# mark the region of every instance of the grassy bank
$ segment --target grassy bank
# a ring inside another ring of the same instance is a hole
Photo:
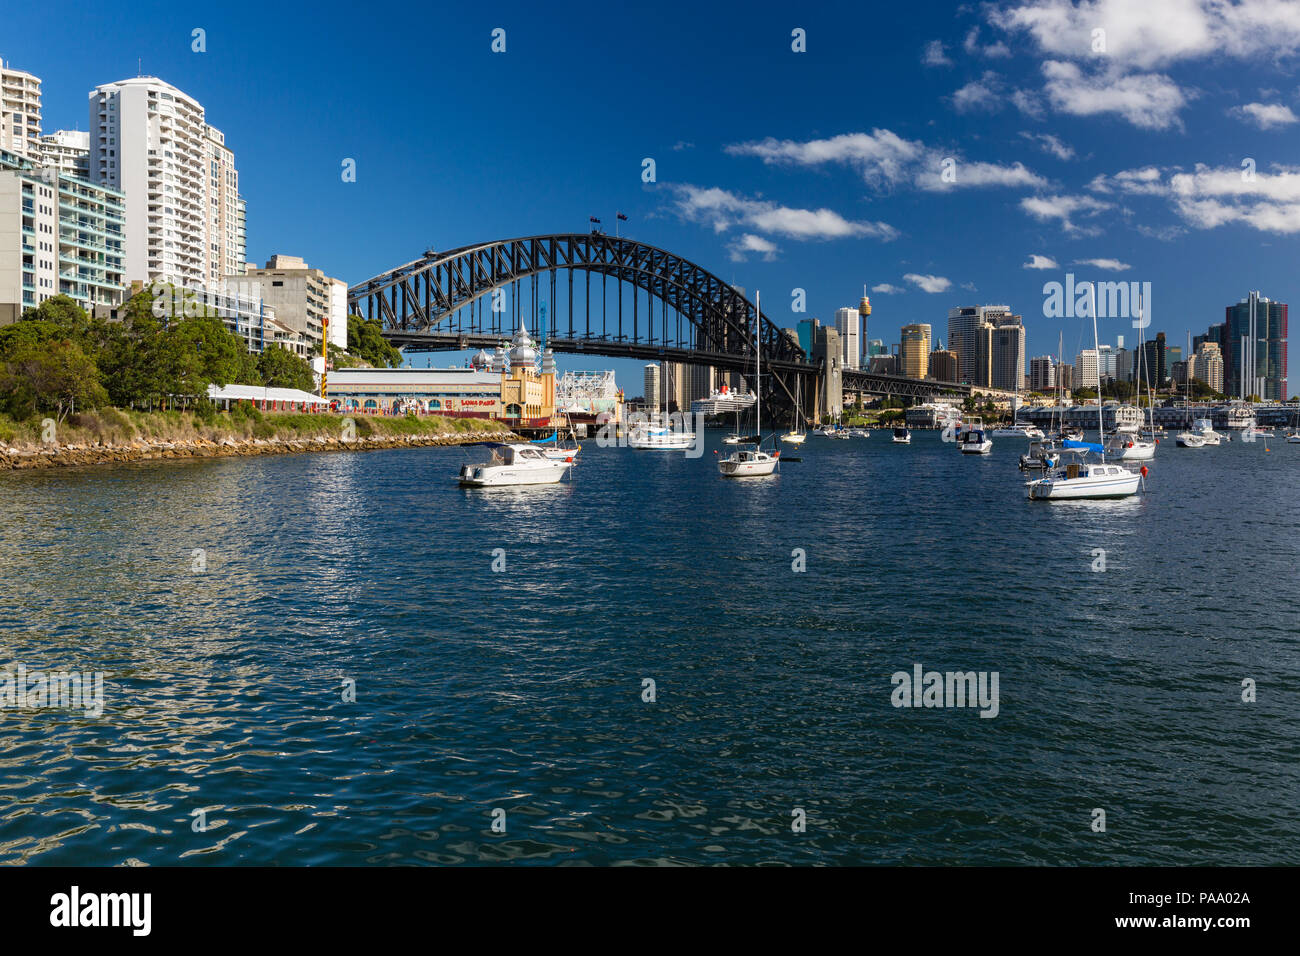
[[[202,416],[194,413],[174,411],[147,412],[110,408],[72,415],[54,427],[57,445],[118,446],[139,442],[174,442],[200,440],[219,443],[224,440],[292,440],[310,438],[340,438],[351,420],[356,438],[411,437],[457,434],[472,440],[477,433],[501,433],[505,426],[487,420],[432,417],[392,417],[348,416],[325,413],[262,413],[254,409],[241,409],[232,413],[218,412]],[[42,417],[16,421],[0,414],[0,443],[20,447],[49,445],[43,441]]]

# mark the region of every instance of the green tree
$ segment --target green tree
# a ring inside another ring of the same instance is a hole
[[[7,409],[21,418],[24,411],[53,411],[61,422],[75,407],[92,408],[107,402],[108,396],[101,382],[100,373],[94,361],[71,339],[66,338],[37,342],[25,342],[12,349],[5,357],[0,373],[0,395],[6,396]]]
[[[262,383],[255,358],[248,350],[243,340],[228,329],[220,318],[212,315],[188,318],[176,323],[172,330],[182,349],[192,351],[197,359],[201,375],[209,382],[222,386],[233,383],[252,385]]]
[[[315,379],[310,365],[303,359],[279,345],[270,345],[262,352],[258,364],[261,377],[261,383],[269,387],[291,388],[311,392],[315,389]]]
[[[382,337],[382,323],[376,319],[366,319],[352,314],[348,319],[348,352],[374,367],[381,368],[399,367],[402,361],[402,354]]]

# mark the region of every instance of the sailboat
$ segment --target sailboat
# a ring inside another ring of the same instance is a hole
[[[776,469],[780,455],[779,451],[770,454],[761,450],[761,324],[762,318],[759,294],[756,290],[755,303],[755,407],[756,419],[755,440],[752,450],[746,448],[735,452],[718,462],[719,472],[726,477],[755,477],[771,475]]]
[[[1143,438],[1140,434],[1136,437],[1128,436],[1120,439],[1120,446],[1117,451],[1117,457],[1124,461],[1149,461],[1154,459],[1158,440],[1155,435],[1154,426],[1154,396],[1150,380],[1150,370],[1144,379],[1147,383],[1148,397],[1148,414],[1151,426],[1151,435],[1150,440]],[[1144,380],[1141,374],[1144,353],[1142,331],[1143,302],[1139,292],[1137,309],[1138,313],[1139,346],[1138,353],[1139,383]],[[1130,430],[1122,421],[1121,411],[1126,409],[1116,408],[1116,430],[1120,432],[1137,431],[1136,427]],[[1138,424],[1141,420],[1140,409],[1138,409]]]
[[[803,444],[807,437],[806,431],[802,430],[802,422],[801,389],[802,377],[796,379],[796,401],[792,416],[793,420],[791,429],[779,437],[782,442],[798,445]]]
[[[568,426],[568,435],[561,445],[559,432],[558,428],[547,438],[534,440],[531,444],[536,445],[548,459],[555,461],[575,461],[581,450],[581,445],[578,441],[570,419],[566,410],[565,415]]]
[[[1140,473],[1132,472],[1120,466],[1106,463],[1104,444],[1067,440],[1062,443],[1062,452],[1083,456],[1090,453],[1098,454],[1098,463],[1078,461],[1068,463],[1063,469],[1049,472],[1043,477],[1025,483],[1030,500],[1065,500],[1121,498],[1135,494],[1146,471],[1145,465]],[[1094,347],[1099,351],[1099,338],[1097,330],[1095,284],[1090,283],[1091,313],[1094,330]],[[1098,401],[1099,440],[1104,434],[1103,405]]]

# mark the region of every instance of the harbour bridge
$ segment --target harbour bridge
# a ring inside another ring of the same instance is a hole
[[[523,325],[534,339],[558,352],[703,365],[744,375],[753,389],[755,322],[759,323],[763,376],[761,399],[765,408],[790,409],[798,398],[806,417],[817,419],[814,395],[824,395],[833,371],[844,390],[915,399],[971,394],[969,386],[830,367],[824,360],[811,361],[793,335],[759,312],[742,291],[682,257],[650,245],[593,231],[517,238],[477,244],[439,252],[427,250],[422,257],[348,288],[349,313],[380,320],[386,340],[407,352],[494,348]]]

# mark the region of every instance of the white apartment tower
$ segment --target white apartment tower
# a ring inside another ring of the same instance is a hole
[[[12,69],[0,61],[0,149],[18,156],[31,157],[34,145],[41,135],[41,79],[25,72]]]
[[[1072,387],[1100,389],[1099,370],[1099,357],[1096,349],[1086,349],[1079,352],[1075,363],[1076,373]]]
[[[860,314],[857,308],[846,307],[838,309],[835,314],[836,329],[839,334],[841,346],[841,360],[843,368],[858,369],[861,363],[860,330]]]
[[[98,86],[89,96],[90,143],[89,172],[92,180],[125,192],[126,200],[125,274],[127,281],[162,281],[205,285],[227,273],[239,273],[244,262],[242,209],[238,200],[233,155],[225,146],[223,135],[206,124],[203,106],[183,92],[156,77],[139,77]]]

